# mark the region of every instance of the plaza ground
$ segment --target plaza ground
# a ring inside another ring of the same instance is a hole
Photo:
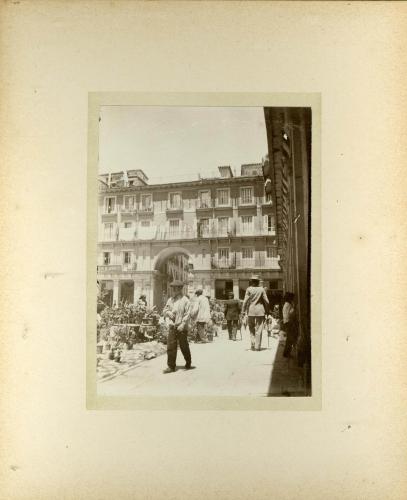
[[[153,359],[143,361],[136,366],[110,380],[98,382],[97,391],[100,396],[255,396],[259,397],[270,396],[306,396],[302,379],[302,371],[293,360],[288,360],[282,356],[285,340],[281,337],[268,337],[263,335],[261,351],[251,351],[249,333],[242,328],[242,340],[238,334],[238,341],[230,341],[226,329],[210,343],[204,344],[190,343],[193,370],[185,370],[182,353],[178,350],[177,361],[177,370],[173,373],[163,374],[163,370],[166,366],[166,354]]]

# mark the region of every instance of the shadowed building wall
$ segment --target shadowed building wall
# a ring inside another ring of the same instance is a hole
[[[307,379],[310,384],[311,347],[310,326],[310,219],[311,207],[310,203],[311,159],[311,108],[265,108],[265,116],[268,142],[269,156],[275,201],[274,207],[275,211],[277,244],[283,276],[284,290],[294,292],[299,325],[300,335],[298,346],[299,350],[299,362],[307,368]]]

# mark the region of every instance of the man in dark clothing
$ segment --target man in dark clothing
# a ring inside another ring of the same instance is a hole
[[[228,300],[226,301],[224,313],[227,321],[227,325],[229,336],[229,340],[236,340],[236,335],[240,313],[241,308],[239,299],[234,299],[233,292],[228,292]]]

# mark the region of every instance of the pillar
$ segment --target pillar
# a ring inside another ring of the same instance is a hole
[[[215,299],[215,280],[212,280],[211,286],[210,295],[212,299]]]
[[[135,280],[134,281],[134,291],[133,302],[135,305],[137,301],[141,294],[141,290],[140,283]]]
[[[114,306],[118,306],[119,305],[120,295],[120,289],[119,291],[120,285],[120,281],[118,280],[113,280],[113,304]]]
[[[237,279],[233,279],[233,289],[234,299],[239,299],[239,280]]]
[[[148,283],[146,286],[146,291],[147,301],[148,307],[152,307],[154,304],[154,286],[153,288],[152,284]]]

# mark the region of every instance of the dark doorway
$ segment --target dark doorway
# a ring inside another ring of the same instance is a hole
[[[219,280],[215,280],[215,298],[221,300],[227,300],[228,298],[228,293],[231,292],[233,293],[233,280],[221,280],[217,279]]]
[[[120,301],[126,303],[132,304],[134,301],[134,282],[132,281],[122,281],[120,285]]]

